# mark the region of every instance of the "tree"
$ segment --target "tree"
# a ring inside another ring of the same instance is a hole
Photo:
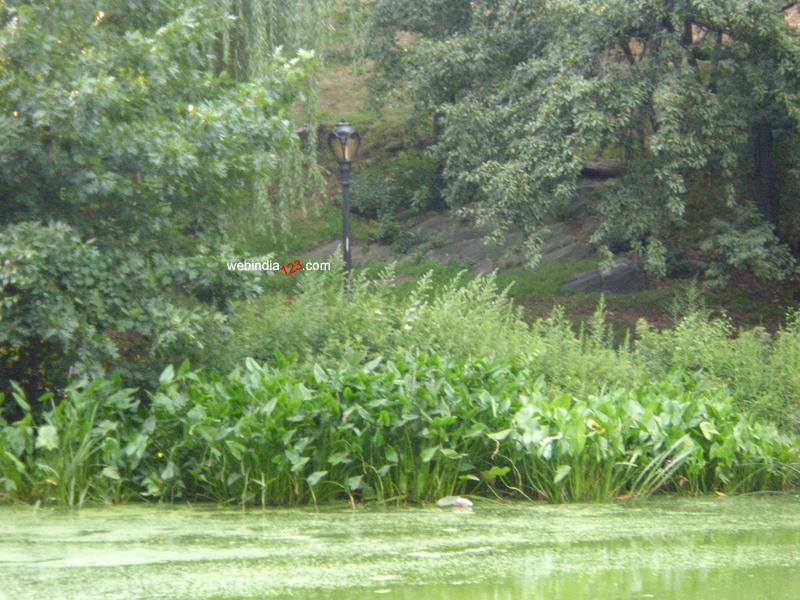
[[[494,228],[496,237],[513,224],[524,226],[534,260],[547,217],[574,198],[584,159],[600,152],[624,157],[624,175],[606,187],[597,208],[603,220],[594,237],[600,243],[620,237],[641,255],[650,273],[664,275],[668,258],[686,249],[687,212],[714,216],[697,251],[713,262],[709,277],[722,283],[731,269],[746,269],[766,278],[785,278],[795,266],[786,241],[798,249],[797,154],[800,117],[800,37],[785,21],[782,3],[764,0],[630,0],[471,1],[469,27],[454,34],[430,36],[408,19],[393,20],[394,31],[411,30],[415,41],[408,49],[393,49],[408,89],[421,108],[443,116],[433,150],[442,161],[448,202]],[[375,19],[385,31],[386,9]]]
[[[234,210],[251,207],[266,185],[289,189],[299,170],[284,168],[301,154],[288,113],[297,100],[308,94],[308,78],[316,62],[308,52],[288,60],[277,51],[261,58],[258,73],[243,77],[215,64],[214,44],[237,22],[223,1],[179,0],[172,2],[133,1],[108,5],[92,0],[0,1],[0,206],[0,373],[5,379],[22,374],[33,395],[43,383],[63,382],[67,375],[92,375],[109,368],[124,369],[135,378],[151,377],[161,361],[198,350],[213,334],[229,301],[257,291],[254,283],[225,273],[224,258],[230,259],[229,238]],[[262,218],[263,211],[250,211],[250,219]]]
[[[118,13],[95,10],[95,2],[84,0],[4,6],[0,85],[0,122],[5,133],[0,146],[0,174],[5,223],[23,220],[64,220],[88,237],[156,246],[177,246],[185,234],[216,236],[226,207],[246,196],[253,176],[264,171],[275,177],[279,155],[297,147],[287,112],[303,88],[306,63],[290,64],[277,55],[259,79],[235,83],[226,72],[216,73],[211,69],[211,46],[228,19],[217,3],[195,1],[125,5]],[[148,17],[138,17],[137,7]]]
[[[421,3],[414,0],[378,0],[371,13],[370,26],[370,40],[368,56],[375,61],[377,71],[381,76],[372,80],[373,90],[379,94],[389,93],[411,64],[404,64],[403,55],[407,48],[401,41],[402,33],[413,34],[425,40],[440,41],[465,33],[469,30],[472,9],[470,0],[433,0],[429,2]]]

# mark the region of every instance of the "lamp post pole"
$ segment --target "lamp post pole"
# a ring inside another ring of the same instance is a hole
[[[350,208],[350,178],[351,162],[347,161],[340,162],[340,169],[343,200],[342,206],[343,214],[343,254],[345,273],[345,295],[348,300],[352,298],[351,279],[352,264],[351,249]]]
[[[352,297],[351,278],[352,265],[351,250],[350,207],[350,174],[352,162],[356,156],[360,145],[361,138],[353,126],[345,122],[337,124],[327,138],[328,144],[340,167],[341,180],[343,200],[342,204],[343,216],[343,253],[345,272],[344,290],[345,296],[349,301]]]

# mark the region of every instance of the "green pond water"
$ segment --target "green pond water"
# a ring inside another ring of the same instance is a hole
[[[429,509],[238,510],[210,508],[131,506],[86,509],[75,512],[24,507],[0,507],[0,598],[12,600],[41,599],[242,599],[246,598],[471,600],[574,599],[800,599],[800,495],[732,498],[664,499],[636,505],[501,506],[480,502],[473,510]]]

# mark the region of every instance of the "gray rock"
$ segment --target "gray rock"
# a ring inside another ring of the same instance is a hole
[[[634,292],[648,288],[648,279],[637,263],[627,257],[617,260],[610,270],[604,273],[597,269],[578,274],[565,286],[569,291],[584,292]]]
[[[581,221],[578,227],[578,233],[583,237],[590,237],[597,229],[600,226],[601,222],[599,218],[595,216],[588,216]]]
[[[603,180],[585,178],[581,178],[576,182],[576,186],[578,194],[585,193],[589,193],[602,188],[605,184]]]
[[[341,255],[341,241],[335,240],[306,252],[305,257],[309,259],[319,260],[328,258],[335,254]]]
[[[594,255],[594,249],[589,245],[579,242],[573,238],[571,242],[568,238],[563,238],[563,243],[559,246],[542,252],[541,260],[541,264],[548,264],[561,261],[575,261],[585,259]]]
[[[606,179],[619,176],[622,172],[622,168],[618,161],[610,159],[596,159],[584,161],[581,174],[584,177],[598,179]]]
[[[389,260],[394,256],[390,246],[377,243],[363,244],[354,241],[351,248],[351,253],[353,261],[361,263],[376,261],[385,261]],[[335,255],[338,257],[342,255],[342,244],[340,240],[334,240],[310,251],[303,253],[303,258],[311,260],[325,260]]]
[[[438,260],[444,263],[448,263],[456,261],[470,263],[478,262],[488,257],[491,253],[491,247],[485,241],[483,237],[477,237],[475,238],[467,238],[452,241],[443,247],[433,249],[427,252],[426,256],[431,259]]]
[[[494,271],[497,267],[493,261],[489,259],[485,259],[474,266],[471,273],[478,275],[487,275]]]
[[[420,221],[414,225],[410,227],[409,231],[419,234],[427,233],[433,230],[444,229],[448,227],[452,221],[448,213],[440,213],[429,211],[420,216]]]

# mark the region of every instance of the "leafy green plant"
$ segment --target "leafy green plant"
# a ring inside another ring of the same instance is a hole
[[[658,329],[641,320],[634,336],[620,336],[610,328],[602,301],[592,319],[577,328],[558,307],[547,317],[527,323],[493,276],[470,279],[462,277],[434,286],[432,274],[422,276],[408,294],[398,294],[391,267],[371,279],[363,272],[354,277],[353,302],[344,301],[341,285],[343,275],[339,264],[332,272],[301,275],[299,290],[292,296],[274,296],[238,304],[229,344],[214,350],[221,359],[210,362],[226,369],[250,356],[270,361],[277,351],[324,364],[351,355],[395,357],[409,351],[441,352],[454,358],[486,358],[510,364],[524,364],[545,377],[548,384],[573,394],[591,394],[610,386],[666,376],[675,371],[682,371],[727,391],[739,407],[794,428],[798,427],[800,354],[797,313],[787,315],[786,324],[773,335],[758,327],[737,332],[726,315],[714,316],[691,300],[674,314],[674,326]]]
[[[99,248],[95,242],[81,239],[75,229],[59,222],[46,225],[23,221],[0,230],[0,389],[8,390],[11,379],[20,383],[32,398],[48,390],[63,389],[70,378],[91,377],[112,371],[120,371],[130,383],[153,383],[164,361],[173,356],[188,356],[200,362],[203,350],[215,339],[222,339],[226,332],[223,312],[232,300],[250,297],[261,290],[256,279],[225,270],[223,256],[168,257],[160,254],[150,258],[138,252]]]
[[[399,299],[395,293],[394,272],[391,265],[372,280],[363,272],[354,277],[352,302],[343,298],[341,264],[337,263],[331,272],[301,275],[298,293],[290,297],[273,296],[240,303],[231,325],[234,330],[229,347],[217,350],[218,354],[240,361],[249,356],[264,360],[271,359],[276,349],[285,354],[296,353],[303,359],[325,361],[339,358],[352,352],[389,356],[409,350],[444,352],[454,357],[494,357],[511,361],[524,353],[528,327],[506,294],[497,288],[494,276],[467,281],[459,277],[440,288],[432,286],[430,274],[422,277],[411,295]]]
[[[424,153],[407,151],[393,155],[391,159],[377,167],[371,167],[359,175],[353,187],[352,209],[358,214],[377,219],[380,224],[375,240],[390,244],[397,241],[403,234],[401,224],[397,223],[396,213],[409,209],[417,213],[440,206],[437,202],[440,197],[435,166],[431,158]]]
[[[681,374],[584,395],[573,395],[551,386],[528,367],[418,353],[392,359],[349,357],[327,366],[282,360],[271,367],[250,360],[226,375],[168,366],[146,405],[138,405],[118,382],[102,380],[69,389],[66,398],[36,420],[27,408],[22,420],[0,423],[0,480],[8,497],[52,501],[78,506],[89,500],[117,500],[138,495],[166,500],[200,499],[266,506],[330,501],[427,502],[446,495],[481,494],[560,501],[644,497],[658,491],[710,492],[785,489],[795,481],[798,441],[736,410],[728,394]],[[24,406],[27,400],[19,393],[14,399]]]
[[[138,425],[135,413],[139,403],[132,394],[135,390],[121,387],[119,380],[97,379],[87,385],[73,384],[65,390],[63,399],[56,403],[51,393],[37,399],[40,404],[49,403],[51,407],[37,419],[21,388],[14,387],[13,397],[25,415],[10,426],[0,418],[3,457],[0,461],[3,470],[0,481],[5,492],[13,496],[36,498],[48,502],[52,501],[72,507],[79,507],[87,501],[119,501],[124,498],[123,487],[130,484],[131,471],[139,459],[124,446]]]

